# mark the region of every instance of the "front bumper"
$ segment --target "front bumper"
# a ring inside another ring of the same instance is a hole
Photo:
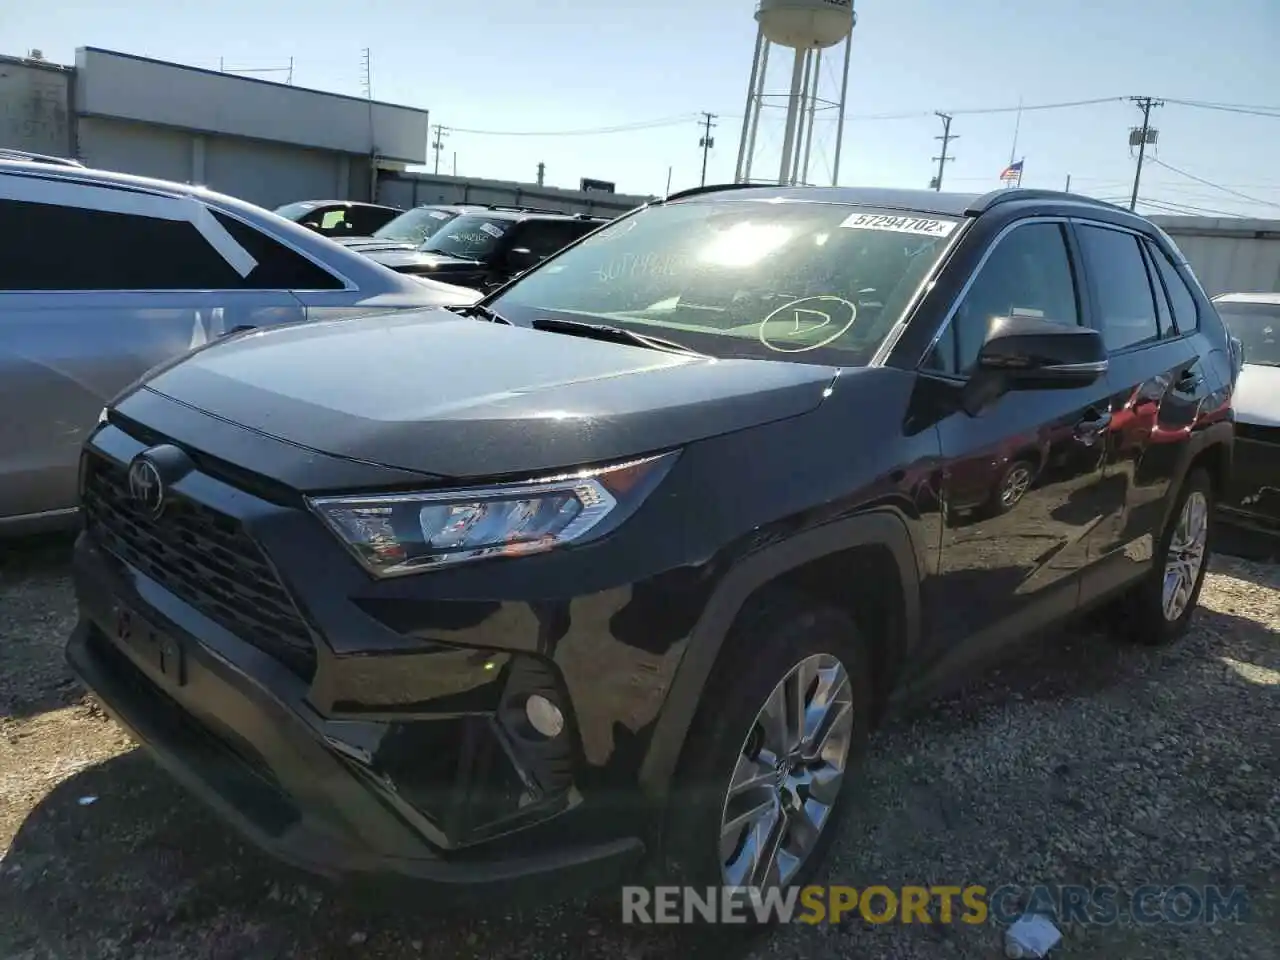
[[[636,578],[632,568],[668,569],[654,561],[653,546],[670,546],[637,523],[608,550],[623,560],[610,567],[591,562],[591,550],[375,583],[291,493],[292,483],[265,480],[327,469],[336,486],[384,483],[369,466],[333,462],[156,398],[142,397],[149,420],[165,433],[125,420],[100,426],[86,446],[82,485],[86,531],[76,544],[74,571],[81,620],[66,649],[71,666],[107,709],[171,771],[254,841],[280,858],[322,874],[393,873],[460,888],[525,882],[549,896],[624,874],[657,842],[662,816],[661,780],[637,786],[655,727],[705,587],[688,577]],[[161,517],[143,518],[127,490],[128,463],[175,435],[199,435],[203,448],[173,481]],[[540,744],[523,722],[524,699],[536,691],[554,699],[567,717],[565,734]],[[262,474],[233,465],[261,464]]]
[[[341,725],[326,721],[307,706],[304,687],[262,654],[208,622],[203,641],[168,617],[177,602],[147,577],[118,565],[84,534],[76,545],[74,569],[82,616],[66,648],[69,665],[111,716],[152,752],[159,764],[261,848],[284,861],[322,875],[393,874],[461,891],[502,888],[511,894],[557,896],[619,878],[644,854],[640,840],[628,837],[590,844],[571,842],[564,823],[541,851],[486,849],[451,854],[433,846],[414,822],[414,813],[364,772],[358,760],[345,756]],[[170,656],[166,663],[145,644],[121,638],[121,618],[127,618],[131,638],[150,630]]]
[[[1220,504],[1222,518],[1233,524],[1266,533],[1280,534],[1280,428],[1237,423],[1230,484]]]

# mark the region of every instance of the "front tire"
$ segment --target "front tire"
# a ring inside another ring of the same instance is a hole
[[[1153,568],[1146,578],[1126,600],[1124,631],[1128,638],[1145,645],[1159,646],[1174,642],[1185,633],[1196,608],[1212,552],[1213,485],[1206,471],[1198,468],[1189,474],[1183,485],[1155,554]]]
[[[681,883],[697,887],[766,887],[803,885],[821,865],[840,824],[853,770],[863,752],[870,728],[872,688],[866,645],[850,617],[834,607],[814,604],[790,592],[774,591],[748,602],[726,642],[700,706],[682,757],[669,813],[666,871]]]

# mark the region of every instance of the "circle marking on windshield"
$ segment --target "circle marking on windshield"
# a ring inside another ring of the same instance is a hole
[[[759,327],[759,338],[763,345],[776,352],[799,353],[819,349],[830,344],[846,333],[855,324],[857,309],[854,303],[836,296],[811,296],[792,301],[778,308],[764,318]],[[825,328],[831,328],[825,337],[816,342],[787,342],[786,337],[807,337]],[[847,318],[841,315],[847,312]]]

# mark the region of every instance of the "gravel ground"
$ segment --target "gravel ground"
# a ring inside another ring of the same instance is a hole
[[[1174,649],[1155,651],[1122,648],[1085,627],[1026,649],[962,692],[891,720],[875,740],[864,783],[832,861],[829,880],[853,885],[1111,883],[1130,893],[1143,884],[1213,884],[1246,887],[1251,904],[1247,921],[1209,926],[1069,926],[1054,956],[1108,958],[1275,958],[1280,948],[1280,564],[1222,556],[1215,560],[1191,635]],[[981,958],[1001,956],[999,927],[870,925],[861,920],[822,928],[790,927],[761,938],[620,925],[618,903],[605,900],[522,913],[497,907],[488,917],[439,914],[410,895],[393,905],[349,895],[272,862],[243,844],[163,775],[82,695],[63,667],[61,647],[74,617],[63,542],[6,549],[0,560],[0,929],[0,960],[114,957],[259,960],[267,958],[598,958],[787,957]]]

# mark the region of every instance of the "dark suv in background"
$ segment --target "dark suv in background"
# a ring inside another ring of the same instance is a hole
[[[395,271],[483,291],[493,290],[609,221],[580,214],[567,214],[519,209],[486,208],[461,214],[452,218],[415,249],[379,249],[359,244],[355,249]]]
[[[315,870],[391,872],[458,886],[529,879],[544,891],[557,878],[605,885],[640,858],[695,886],[801,884],[816,870],[857,778],[850,773],[886,704],[961,676],[961,663],[1107,603],[1116,632],[1146,644],[1172,642],[1189,625],[1211,552],[1209,513],[1231,470],[1234,367],[1222,323],[1172,241],[1143,217],[1070,194],[1013,189],[982,196],[882,190],[746,187],[684,192],[623,217],[474,306],[233,336],[161,371],[113,404],[83,453],[86,528],[75,549],[80,616],[67,656],[105,706],[172,771],[270,851]],[[1019,463],[1016,496],[1000,496]]]

